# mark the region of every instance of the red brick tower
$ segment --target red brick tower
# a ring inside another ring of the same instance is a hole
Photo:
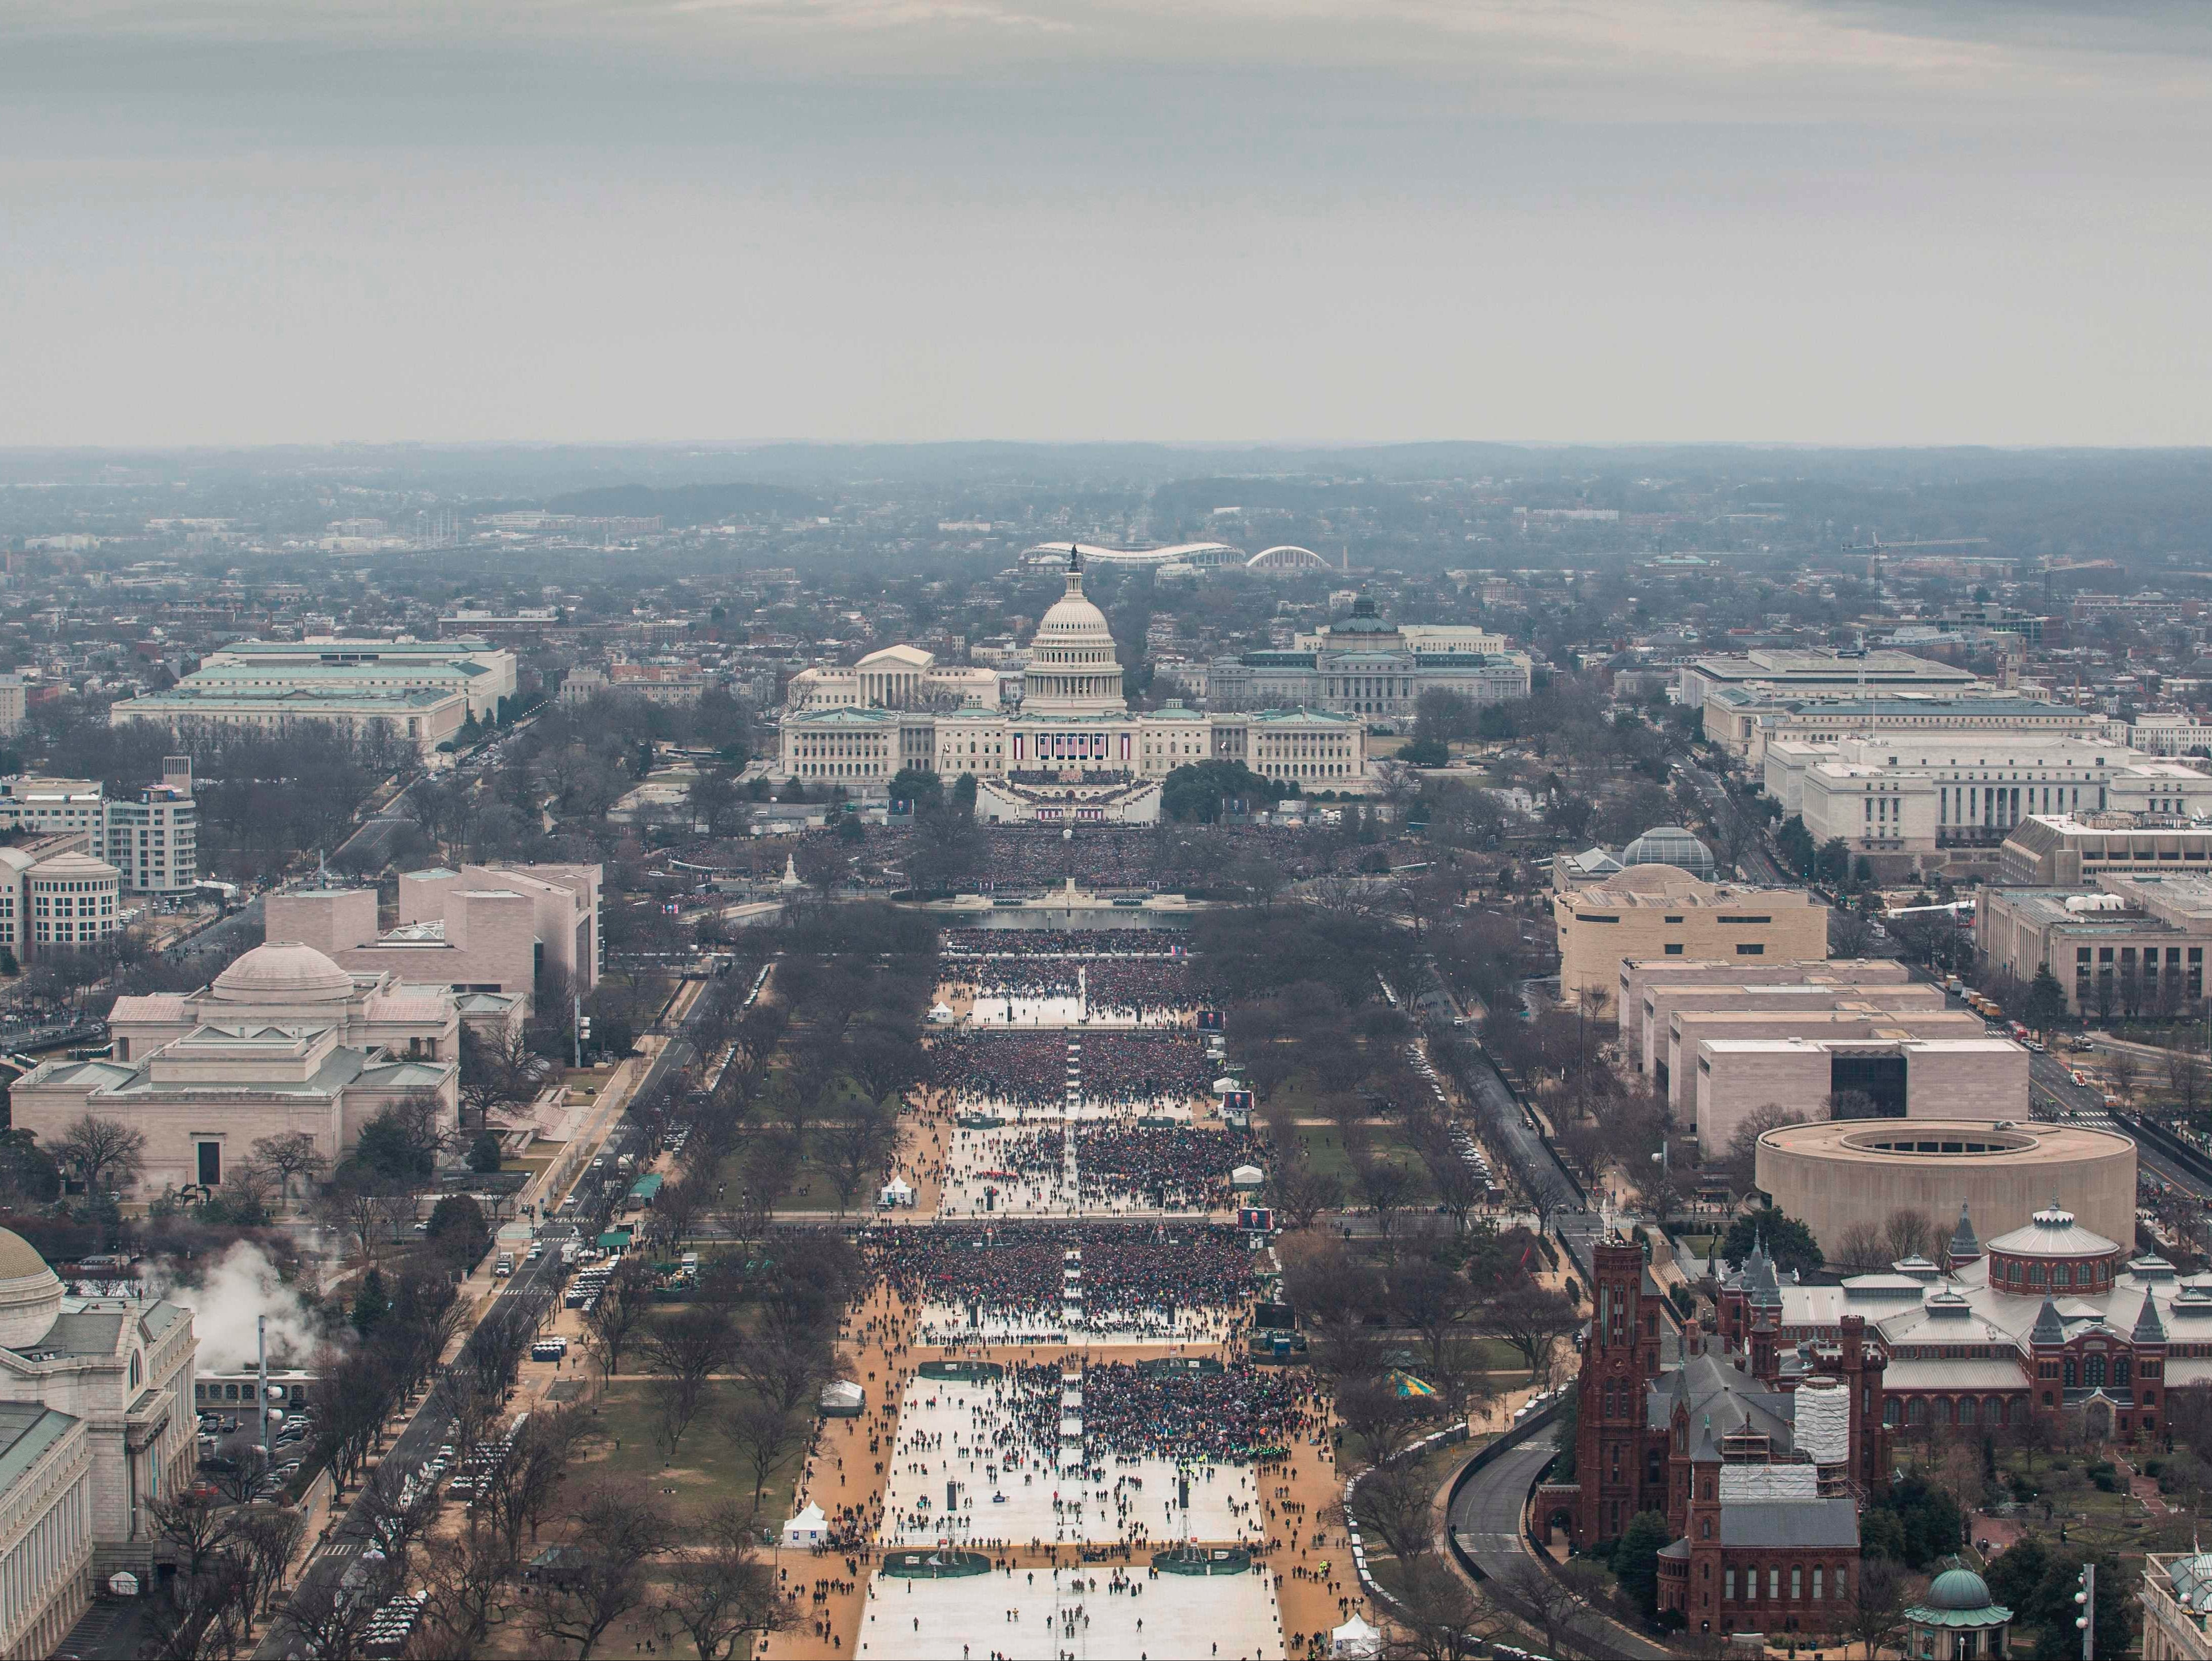
[[[1644,1260],[1639,1245],[1609,1241],[1595,1247],[1594,1314],[1578,1380],[1577,1471],[1579,1495],[1577,1524],[1577,1543],[1584,1547],[1617,1536],[1637,1510],[1664,1504],[1664,1495],[1643,1494],[1647,1385],[1658,1373],[1657,1315],[1644,1297]]]

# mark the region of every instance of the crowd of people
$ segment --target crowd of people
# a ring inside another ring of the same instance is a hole
[[[1301,1377],[1290,1369],[1261,1369],[1240,1365],[1210,1372],[1152,1364],[1113,1362],[1091,1365],[1083,1372],[1081,1417],[1086,1452],[1123,1459],[1151,1457],[1189,1463],[1200,1461],[1240,1462],[1283,1450],[1304,1430],[1322,1421]]]
[[[1159,959],[1091,962],[1082,966],[1086,1013],[1139,1019],[1171,1015],[1195,1008],[1202,1000],[1190,960],[1187,957]]]
[[[1171,1330],[1185,1324],[1179,1317],[1197,1312],[1238,1310],[1249,1302],[1255,1284],[1251,1259],[1240,1232],[1228,1226],[1011,1222],[991,1226],[945,1224],[927,1228],[878,1227],[865,1232],[861,1243],[877,1272],[908,1299],[959,1312],[952,1329],[986,1326],[1040,1335],[1063,1330],[1071,1267],[1078,1269],[1085,1327],[1099,1331]]]
[[[951,928],[941,933],[941,955],[951,959],[977,957],[1030,958],[1169,957],[1182,944],[1181,931],[1158,928],[1067,929]]]
[[[1094,889],[1175,891],[1208,887],[1230,867],[1251,859],[1267,861],[1291,879],[1355,868],[1361,849],[1330,829],[1283,825],[1208,825],[1197,836],[1164,827],[1107,826],[1077,828],[1070,838],[1058,827],[994,824],[984,830],[986,850],[975,885],[976,891],[1021,891],[1057,886],[1072,877],[1079,886]]]
[[[1081,1124],[1076,1131],[1076,1165],[1080,1193],[1085,1202],[1129,1201],[1157,1209],[1211,1209],[1227,1202],[1231,1171],[1250,1153],[1250,1138],[1233,1132],[1198,1129],[1188,1125],[1144,1126],[1103,1123]]]
[[[937,1088],[976,1100],[1028,1108],[1055,1108],[1065,1103],[1069,1062],[1068,1038],[1062,1031],[980,1032],[964,1031],[939,1035],[930,1050],[930,1082]]]
[[[1184,1103],[1206,1096],[1217,1071],[1194,1035],[1183,1032],[1086,1032],[1079,1040],[1082,1092],[1085,1102],[1133,1108],[1150,1103]]]
[[[1161,958],[1107,960],[1018,957],[959,959],[945,966],[942,985],[946,996],[964,992],[976,1006],[975,1019],[985,1023],[1001,1015],[989,1006],[1000,1001],[1079,1000],[1079,1009],[1070,1013],[1078,1020],[1103,1017],[1136,1019],[1170,1017],[1196,1007],[1200,995],[1188,958]]]

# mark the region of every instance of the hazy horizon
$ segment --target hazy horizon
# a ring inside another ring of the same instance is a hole
[[[1569,9],[1511,0],[1097,4],[1081,0],[607,0],[431,6],[26,2],[11,13],[0,58],[0,222],[8,230],[0,447],[135,449],[372,443],[544,445],[1172,441],[1202,447],[1352,448],[1471,433],[1519,446],[2191,447],[2212,443],[2212,324],[2201,301],[2212,159],[2212,19],[2199,9],[2138,0],[2081,17],[2056,0],[1986,0],[1936,9],[1895,0],[1595,0]]]

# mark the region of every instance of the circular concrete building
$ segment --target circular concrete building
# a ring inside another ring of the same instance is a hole
[[[2137,1152],[2132,1141],[2117,1133],[2071,1125],[1888,1118],[1812,1123],[1777,1128],[1759,1138],[1756,1183],[1787,1215],[1804,1221],[1826,1249],[1833,1250],[1844,1232],[1861,1222],[1880,1228],[1894,1211],[1909,1208],[1928,1216],[1947,1239],[1964,1203],[1982,1240],[2031,1225],[2036,1214],[2057,1205],[2079,1219],[2083,1227],[2132,1250],[2135,1231]]]

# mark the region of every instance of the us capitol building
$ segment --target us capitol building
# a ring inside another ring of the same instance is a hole
[[[1071,549],[1064,595],[1046,611],[1032,644],[1018,709],[1000,705],[992,672],[937,666],[931,654],[906,645],[884,648],[848,669],[810,670],[793,678],[781,721],[779,776],[876,794],[903,768],[934,772],[948,781],[969,773],[978,780],[977,818],[987,822],[1151,823],[1160,817],[1161,782],[1176,768],[1212,759],[1240,762],[1266,778],[1296,782],[1304,792],[1364,789],[1366,728],[1358,715],[1303,707],[1207,714],[1172,703],[1157,711],[1131,712],[1122,694],[1122,670],[1105,616],[1084,593],[1079,557]],[[918,701],[952,707],[912,707]]]

